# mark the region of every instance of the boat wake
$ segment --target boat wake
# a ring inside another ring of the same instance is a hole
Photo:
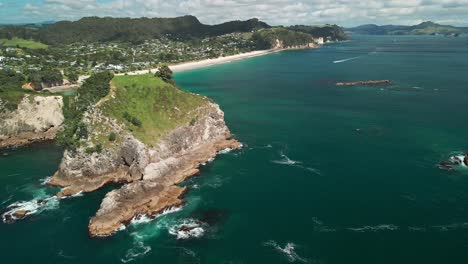
[[[333,61],[334,64],[341,63],[357,59],[361,57],[362,56],[358,56],[356,57],[348,58],[346,59]]]
[[[271,162],[282,165],[287,165],[297,167],[310,172],[317,175],[322,176],[322,174],[320,171],[320,170],[302,165],[303,163],[300,161],[292,160],[281,151],[280,153],[281,159],[277,160],[274,160]]]
[[[308,262],[308,260],[300,256],[295,252],[296,246],[294,243],[289,242],[283,247],[282,247],[276,242],[272,240],[271,240],[264,243],[265,246],[269,246],[272,247],[285,256],[286,256],[289,262],[297,262],[295,261],[306,263]]]

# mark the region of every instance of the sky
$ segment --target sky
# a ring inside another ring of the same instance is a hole
[[[461,26],[468,26],[468,0],[314,0],[201,0],[61,0],[0,0],[0,23],[23,23],[68,20],[76,20],[86,16],[139,17],[171,17],[185,15],[194,15],[204,24],[214,24],[232,20],[243,20],[255,17],[272,25],[319,24],[337,24],[343,26],[355,26],[363,24],[387,24],[410,25],[417,24],[428,20],[444,24],[449,24]]]

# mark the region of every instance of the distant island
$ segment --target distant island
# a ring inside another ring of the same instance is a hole
[[[381,26],[373,24],[369,24],[363,25],[356,27],[350,28],[346,28],[346,31],[356,34],[373,35],[437,35],[458,36],[462,34],[468,34],[468,27],[457,27],[449,25],[443,25],[439,24],[429,21],[418,24],[413,26],[397,25],[383,25]]]

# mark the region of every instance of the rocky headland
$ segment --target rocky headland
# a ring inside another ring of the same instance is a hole
[[[63,100],[61,96],[52,96],[32,95],[26,94],[18,105],[16,109],[8,109],[5,102],[0,99],[0,148],[19,146],[42,141],[50,140],[54,139],[64,120],[63,110]]]
[[[123,106],[118,102],[120,96],[131,96],[127,86],[118,88],[114,85],[108,96],[87,110],[82,119],[82,123],[87,127],[89,137],[81,140],[80,147],[66,150],[58,170],[48,183],[62,188],[57,197],[67,197],[83,192],[92,192],[109,183],[122,183],[122,187],[109,192],[102,202],[100,208],[89,224],[89,236],[109,236],[131,221],[135,216],[144,215],[153,216],[166,209],[180,206],[184,203],[181,197],[187,189],[177,185],[189,177],[198,174],[200,164],[214,158],[220,150],[240,148],[240,143],[232,138],[224,120],[224,115],[219,106],[205,97],[184,92],[171,85],[156,82],[154,87],[140,88],[146,92],[152,93],[167,89],[165,96],[177,95],[178,100],[186,100],[163,106],[165,116],[149,115],[148,121],[142,117],[143,126],[137,126],[119,118],[115,111]],[[159,128],[150,124],[152,118],[161,118],[161,123],[174,122],[170,127]],[[131,78],[136,81],[149,78],[145,76],[118,76],[125,83]],[[144,105],[155,98],[142,95],[139,104]],[[102,147],[102,151],[88,151],[99,143]],[[118,137],[111,141],[106,138],[111,132]],[[147,138],[148,133],[157,134],[157,138]],[[191,108],[186,106],[193,101]],[[156,106],[151,103],[151,110]],[[128,97],[124,100],[136,99]],[[155,100],[158,104],[161,100]]]

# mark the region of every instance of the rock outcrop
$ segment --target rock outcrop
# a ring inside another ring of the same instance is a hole
[[[53,139],[63,122],[64,118],[62,109],[63,105],[63,100],[61,96],[40,96],[26,95],[19,104],[16,110],[11,111],[6,108],[0,99],[0,148],[23,145],[35,142]]]
[[[163,137],[152,148],[141,142],[129,132],[118,125],[116,121],[97,113],[88,113],[84,119],[85,123],[91,123],[97,120],[105,126],[110,126],[121,136],[122,140],[104,149],[102,153],[87,154],[83,147],[75,151],[66,151],[59,169],[49,183],[64,188],[57,196],[67,196],[82,192],[91,192],[111,182],[127,183],[122,187],[107,194],[103,201],[97,214],[91,220],[89,226],[89,235],[94,236],[105,236],[110,235],[129,222],[137,215],[153,215],[165,209],[183,204],[180,198],[186,189],[175,185],[199,172],[198,166],[212,158],[221,150],[228,148],[234,149],[240,147],[240,143],[233,139],[224,121],[224,114],[216,104],[209,102],[197,110],[200,114],[195,122],[190,122],[175,129]]]
[[[339,82],[335,84],[338,86],[348,86],[365,85],[375,85],[386,84],[391,83],[391,80],[371,80],[367,81],[363,81],[347,82]]]

